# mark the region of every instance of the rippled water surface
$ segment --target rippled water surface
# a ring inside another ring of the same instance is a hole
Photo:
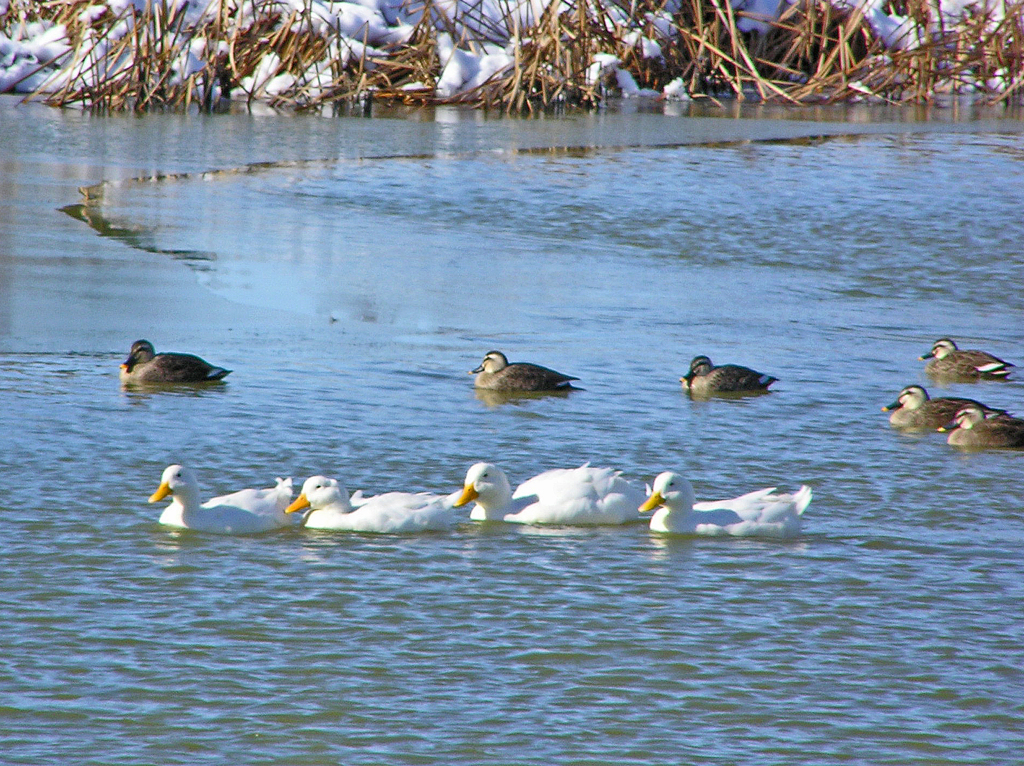
[[[0,655],[0,738],[6,763],[545,764],[710,763],[1016,764],[1024,728],[1024,538],[1021,452],[958,453],[938,434],[896,434],[879,410],[910,382],[1024,413],[1024,381],[933,387],[917,358],[944,334],[1024,366],[1024,122],[1011,119],[916,121],[904,114],[786,114],[785,119],[632,112],[519,122],[454,112],[375,119],[266,116],[102,118],[6,106],[0,114],[11,137],[0,146],[0,435],[3,651]],[[462,524],[450,534],[380,536],[295,530],[244,539],[165,530],[147,500],[167,463],[192,463],[207,495],[321,473],[341,477],[350,489],[455,491],[470,463],[498,461],[516,482],[552,466],[611,464],[642,484],[667,468],[688,474],[699,498],[728,497],[766,485],[814,487],[801,538],[788,542],[653,537],[644,526],[584,529]],[[234,371],[223,386],[123,392],[116,367],[139,336],[166,350],[190,350]],[[581,377],[581,392],[503,403],[475,393],[467,372],[492,348]],[[693,402],[677,382],[697,353],[749,365],[781,378],[769,396]]]

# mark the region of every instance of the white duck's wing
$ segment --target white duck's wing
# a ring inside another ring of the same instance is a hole
[[[291,478],[284,479],[278,478],[276,487],[263,489],[247,489],[211,498],[192,511],[182,514],[182,525],[195,530],[224,534],[253,534],[301,523],[301,519],[288,517],[284,511],[291,499],[293,483]]]
[[[513,495],[512,507],[515,512],[505,517],[505,521],[520,523],[539,523],[572,525],[619,524],[639,518],[638,508],[646,498],[642,491],[622,478],[617,471],[607,468],[595,468],[585,465],[574,469],[552,469],[532,478],[520,485]]]
[[[200,531],[222,534],[254,534],[277,529],[285,525],[286,521],[267,513],[255,513],[235,505],[204,505],[185,515],[183,520],[188,528]]]
[[[711,508],[703,510],[693,510],[691,514],[694,527],[697,534],[728,534],[727,528],[744,522],[746,519],[731,508]]]
[[[695,511],[706,512],[717,510],[728,510],[734,512],[741,520],[762,523],[769,523],[781,520],[793,515],[800,516],[811,500],[811,489],[803,485],[798,492],[793,494],[777,494],[774,487],[758,490],[733,499],[701,502],[693,505]]]
[[[738,508],[738,512],[748,520],[763,523],[787,522],[793,518],[799,518],[811,501],[811,489],[804,484],[797,493],[787,494],[767,494],[756,501],[752,500]]]
[[[801,527],[801,516],[811,500],[811,489],[805,485],[796,494],[774,494],[773,489],[757,491],[729,501],[734,507],[695,511],[698,518],[697,534],[726,534],[734,536],[754,536],[784,538],[799,535]],[[730,513],[736,518],[731,523],[728,519]]]
[[[777,488],[771,487],[753,491],[744,495],[735,498],[710,501],[695,502],[693,505],[694,510],[711,510],[725,508],[739,511],[746,508],[755,507],[759,504],[763,504],[766,497],[771,495]]]
[[[291,501],[293,487],[292,478],[283,479],[279,478],[275,487],[263,489],[245,489],[213,498],[202,503],[202,508],[211,508],[219,506],[233,506],[257,514],[264,514],[284,517],[284,510]]]
[[[389,492],[374,496],[361,496],[359,506],[349,513],[335,513],[329,518],[316,519],[317,512],[311,513],[306,527],[332,529],[376,533],[407,533],[450,529],[455,523],[455,514],[453,504],[458,495],[444,496],[422,493]]]

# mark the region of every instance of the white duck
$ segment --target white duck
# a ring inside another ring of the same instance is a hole
[[[292,496],[292,479],[278,479],[276,487],[265,489],[246,489],[213,498],[201,504],[199,485],[191,469],[175,464],[164,470],[159,488],[148,498],[151,504],[173,494],[172,501],[160,516],[160,524],[222,534],[254,534],[290,525],[290,521],[284,512]]]
[[[467,472],[462,493],[455,503],[456,508],[476,500],[470,518],[479,521],[500,521],[529,524],[588,525],[622,524],[640,519],[637,507],[645,498],[645,492],[621,477],[619,472],[609,468],[594,468],[586,464],[576,469],[553,469],[540,474],[519,485],[514,494],[504,471],[491,463],[476,463]]]
[[[445,496],[423,493],[391,492],[369,497],[357,492],[350,499],[346,490],[337,480],[321,476],[314,476],[307,479],[298,498],[285,509],[289,514],[309,508],[303,519],[304,526],[309,528],[381,533],[407,533],[432,530],[448,530],[456,523],[453,507],[455,495]]]
[[[695,503],[692,486],[684,477],[672,472],[664,472],[655,479],[651,495],[639,510],[643,512],[659,508],[651,519],[650,528],[654,532],[713,536],[722,535],[782,538],[795,537],[800,533],[802,514],[811,501],[812,491],[806,484],[793,494],[774,494],[775,487],[758,490],[733,499]]]

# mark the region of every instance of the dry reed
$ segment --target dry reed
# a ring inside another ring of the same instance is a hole
[[[366,35],[354,41],[316,17],[309,2],[299,11],[270,0],[212,0],[208,14],[198,23],[186,15],[186,6],[153,0],[140,12],[130,5],[120,16],[83,14],[90,0],[12,0],[0,27],[10,37],[33,20],[65,25],[72,50],[60,63],[60,72],[32,95],[54,105],[78,104],[108,110],[196,107],[211,111],[230,96],[307,110],[342,101],[394,100],[409,103],[464,103],[516,112],[566,105],[597,105],[617,84],[613,77],[597,76],[596,55],[613,55],[639,87],[658,91],[679,80],[690,95],[799,103],[871,99],[891,103],[928,101],[945,94],[972,92],[994,102],[1024,101],[1024,0],[1009,2],[1001,15],[974,5],[954,24],[938,16],[935,0],[898,0],[906,22],[904,44],[886,47],[858,7],[839,8],[824,0],[796,0],[763,33],[742,31],[746,15],[723,0],[582,0],[549,4],[537,19],[512,12],[512,2],[503,20],[487,19],[480,5],[463,5],[461,15],[452,18],[436,0],[408,0],[407,9],[420,19],[403,42],[372,46]],[[436,87],[442,74],[438,33],[446,33],[459,49],[474,51],[508,43],[509,65],[482,84],[441,97]],[[644,45],[657,44],[661,55],[644,55]]]

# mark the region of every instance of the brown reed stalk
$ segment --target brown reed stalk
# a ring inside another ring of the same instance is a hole
[[[901,11],[912,20],[915,44],[887,51],[859,9],[839,9],[825,0],[796,0],[764,34],[740,32],[739,21],[745,16],[726,0],[682,0],[671,5],[677,34],[665,39],[652,20],[664,12],[667,0],[628,0],[634,24],[622,26],[617,5],[627,0],[578,0],[546,6],[539,16],[524,24],[509,2],[503,19],[489,19],[480,0],[453,18],[433,0],[423,0],[421,17],[410,39],[377,55],[368,50],[365,31],[361,58],[349,60],[340,29],[317,34],[310,6],[284,14],[267,0],[219,0],[201,30],[189,27],[185,8],[156,0],[131,17],[107,12],[91,20],[80,16],[90,0],[12,0],[0,29],[11,34],[33,20],[65,24],[73,50],[63,65],[81,72],[54,93],[31,95],[52,104],[78,103],[102,109],[214,108],[213,97],[219,84],[225,93],[255,73],[267,53],[280,57],[280,71],[300,77],[317,66],[330,80],[317,89],[299,79],[292,89],[268,100],[274,105],[308,110],[340,101],[383,99],[415,103],[463,103],[515,112],[530,112],[560,104],[590,106],[606,97],[606,83],[588,81],[588,70],[597,52],[616,55],[641,87],[659,90],[674,78],[682,78],[693,95],[713,97],[721,93],[787,103],[870,98],[893,103],[927,101],[965,89],[982,92],[994,103],[1020,102],[1024,96],[1024,0],[1013,0],[1001,18],[979,6],[954,24],[938,16],[932,0],[900,0]],[[515,39],[512,68],[471,91],[440,99],[434,90],[440,71],[436,45],[438,32],[447,32],[458,47],[478,53],[484,45]],[[208,41],[198,70],[176,78],[175,64],[187,61],[190,40],[199,33]],[[640,45],[626,41],[632,27],[660,45],[662,58],[645,58]],[[109,38],[117,23],[133,21],[131,33],[116,41]],[[266,83],[257,83],[247,100],[265,97]]]

